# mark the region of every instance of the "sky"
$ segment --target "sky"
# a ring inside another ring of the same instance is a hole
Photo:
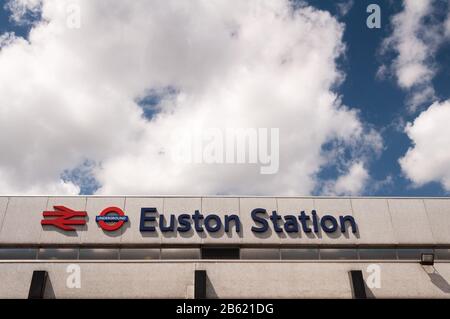
[[[71,194],[290,195],[449,196],[450,189],[450,5],[448,0],[367,1],[363,0],[255,1],[175,1],[49,0],[1,0],[0,9],[0,194]],[[269,174],[262,173],[266,164],[260,152],[256,162],[225,162],[217,155],[221,145],[213,143],[235,128],[253,130],[270,148],[274,170]],[[380,28],[368,28],[366,21],[373,11],[367,12],[369,4],[378,4],[380,11]],[[202,152],[210,157],[195,158],[195,139],[203,137]],[[185,151],[182,158],[172,156],[181,149]],[[211,145],[217,146],[211,154]]]

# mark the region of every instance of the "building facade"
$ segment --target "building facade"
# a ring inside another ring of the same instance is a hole
[[[365,297],[370,298],[450,298],[450,198],[370,198],[324,197],[149,197],[124,196],[108,197],[89,196],[64,197],[44,196],[24,197],[0,197],[0,298],[26,298],[35,296],[47,298],[343,298]]]

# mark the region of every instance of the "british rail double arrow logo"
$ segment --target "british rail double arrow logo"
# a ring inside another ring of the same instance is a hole
[[[44,211],[43,214],[44,219],[41,220],[41,225],[51,225],[66,231],[75,231],[76,229],[71,226],[85,225],[86,221],[85,217],[87,216],[87,211],[75,211],[71,209],[64,206],[54,206],[55,211]],[[45,219],[47,217],[57,217],[52,219]]]

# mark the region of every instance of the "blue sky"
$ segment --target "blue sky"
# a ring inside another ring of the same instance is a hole
[[[343,17],[339,12],[337,3],[346,3],[349,1],[311,0],[307,2],[317,8],[328,11],[346,26],[343,41],[346,46],[345,54],[339,58],[338,68],[345,73],[345,81],[335,90],[342,98],[343,104],[359,112],[362,122],[366,123],[383,137],[383,149],[379,156],[374,158],[367,163],[371,178],[370,183],[379,183],[380,187],[366,187],[360,194],[365,195],[408,196],[444,196],[449,194],[439,182],[431,182],[419,187],[413,187],[411,181],[404,176],[398,161],[413,144],[399,123],[411,122],[428,107],[426,103],[415,112],[408,112],[406,106],[408,91],[400,88],[393,76],[380,79],[376,77],[377,72],[382,64],[388,63],[396,56],[392,51],[382,55],[380,50],[383,42],[393,31],[390,21],[392,17],[402,11],[403,7],[400,1],[376,1],[354,0],[350,9]],[[450,99],[450,42],[447,41],[440,46],[435,55],[434,61],[439,67],[432,81],[438,101]],[[82,161],[80,166],[65,169],[62,175],[67,180],[76,182],[81,188],[81,193],[92,193],[100,187],[100,183],[91,175],[89,170],[83,170],[84,163],[88,163],[88,167],[95,166],[95,162],[88,157]],[[0,33],[12,32],[26,38],[32,24],[18,24],[9,18],[10,12],[4,8],[6,1],[2,0],[0,11]],[[366,24],[366,6],[371,3],[377,3],[381,6],[382,29],[367,29]],[[159,103],[154,90],[150,87],[150,95],[134,100],[144,106],[144,114],[150,121],[154,115],[153,107]],[[332,164],[319,172],[319,177],[324,180],[336,178],[338,173]],[[444,8],[443,12],[448,9],[446,1],[437,3]],[[435,19],[446,19],[443,14]],[[312,193],[320,194],[321,190],[316,190]],[[389,177],[393,180],[384,183]]]
[[[6,6],[8,2],[7,0],[1,0],[0,19],[0,33],[11,32],[13,32],[18,35],[23,37],[27,36],[29,31],[30,31],[31,25],[29,24],[16,23],[12,21],[11,22],[10,16],[11,12],[6,8]]]
[[[411,187],[410,181],[404,177],[401,171],[398,159],[403,156],[411,145],[411,141],[404,132],[400,131],[395,123],[401,117],[407,122],[413,121],[417,114],[408,114],[405,110],[405,101],[407,94],[397,86],[394,79],[376,80],[376,74],[383,58],[379,51],[383,39],[392,31],[388,20],[402,9],[401,1],[363,1],[355,1],[348,14],[339,19],[346,25],[344,40],[347,46],[347,52],[342,64],[347,76],[339,91],[343,96],[343,100],[346,105],[358,109],[365,120],[373,125],[383,134],[385,147],[380,159],[374,161],[371,165],[371,172],[377,179],[382,180],[391,174],[394,183],[366,195],[423,196],[444,196],[449,194],[438,183],[432,182],[417,188]],[[436,59],[437,63],[442,66],[433,82],[436,91],[439,97],[444,100],[450,98],[450,44],[448,43],[438,51]],[[382,29],[368,29],[365,25],[367,16],[366,9],[369,3],[376,3],[380,5],[382,12]],[[308,1],[321,9],[330,11],[334,16],[338,13],[336,1]]]

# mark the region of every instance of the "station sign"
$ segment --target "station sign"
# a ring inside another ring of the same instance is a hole
[[[253,222],[250,229],[255,233],[264,233],[271,230],[277,233],[285,232],[290,233],[317,233],[321,231],[328,233],[340,232],[344,233],[348,232],[357,233],[357,223],[352,215],[340,215],[336,217],[328,214],[320,215],[314,209],[309,213],[302,211],[295,215],[280,215],[274,210],[270,212],[263,208],[256,208],[249,212]],[[235,214],[227,214],[222,217],[216,214],[203,214],[197,209],[191,214],[186,213],[165,215],[159,213],[155,207],[142,207],[140,213],[139,229],[141,233],[152,232],[177,232],[184,233],[189,231],[214,233],[222,230],[226,233],[231,232],[233,228],[236,233],[241,233],[243,226],[239,216]],[[76,211],[64,206],[54,206],[55,211],[44,211],[41,224],[53,226],[65,231],[76,231],[76,226],[86,226],[87,211]],[[130,219],[123,210],[117,207],[107,207],[98,214],[95,219],[99,227],[107,232],[119,230]]]

